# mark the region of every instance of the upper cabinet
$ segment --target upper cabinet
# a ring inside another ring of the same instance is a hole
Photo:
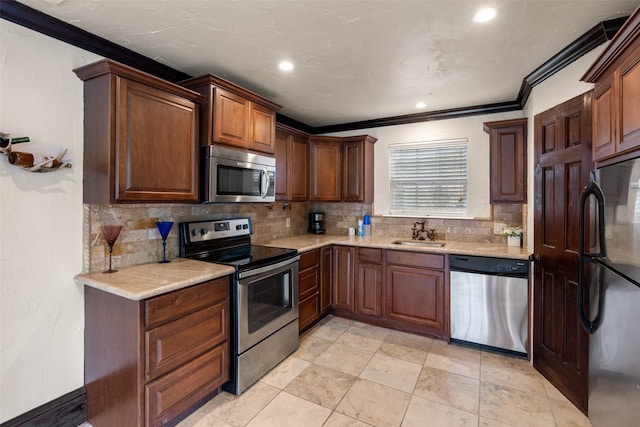
[[[202,112],[201,145],[221,144],[237,148],[251,150],[274,155],[276,119],[276,111],[282,107],[254,93],[221,78],[209,74],[181,82],[180,84],[198,92],[204,96]]]
[[[373,146],[377,139],[368,135],[348,137],[311,136],[309,142],[310,190],[309,199],[313,201],[373,203],[373,179],[374,157]]]
[[[198,152],[199,104],[201,96],[195,92],[110,60],[103,60],[73,70],[84,83],[84,203],[103,204],[126,202],[198,202]]]
[[[640,8],[627,21],[621,28],[605,50],[581,79],[587,82],[595,83],[592,112],[593,118],[593,158],[596,162],[632,152],[640,147]]]
[[[305,133],[281,124],[276,124],[275,146],[276,168],[276,200],[283,201],[306,201],[308,197],[308,141],[309,135]]]
[[[527,185],[527,164],[526,157],[527,151],[526,146],[527,118],[511,120],[488,122],[484,123],[484,129],[490,136],[490,183],[491,203],[527,203],[526,189]]]

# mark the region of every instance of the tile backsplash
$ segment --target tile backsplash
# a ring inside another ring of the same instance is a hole
[[[324,212],[326,234],[346,235],[349,227],[357,227],[357,220],[370,213],[372,205],[353,203],[284,203],[278,202],[269,204],[204,204],[192,205],[170,204],[84,205],[84,251],[83,268],[85,272],[97,272],[105,270],[108,265],[108,248],[100,229],[101,225],[124,225],[114,247],[113,254],[114,268],[158,261],[162,258],[162,244],[160,235],[156,227],[156,221],[174,221],[167,240],[167,259],[177,258],[179,251],[178,222],[247,216],[251,218],[253,229],[252,242],[257,243],[307,233],[309,212]],[[445,219],[371,216],[372,234],[410,239],[413,222],[424,220],[426,228],[436,228],[436,240],[476,242],[506,242],[506,237],[500,233],[504,225],[520,225],[526,222],[526,205],[493,205],[493,219]],[[522,243],[526,245],[526,231]],[[290,223],[287,228],[287,217]]]

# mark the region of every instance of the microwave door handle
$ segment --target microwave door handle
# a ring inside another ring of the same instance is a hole
[[[262,171],[262,187],[261,196],[262,198],[266,198],[268,191],[269,185],[269,181],[268,172],[265,168]]]

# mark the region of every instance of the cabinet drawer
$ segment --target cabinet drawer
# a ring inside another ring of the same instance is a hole
[[[220,343],[228,340],[229,328],[229,301],[224,302],[201,310],[150,330],[145,333],[146,380],[150,381],[179,366],[201,354],[207,350]]]
[[[444,269],[445,263],[445,259],[444,255],[433,254],[403,251],[387,250],[387,264],[403,265],[439,269]]]
[[[301,270],[299,274],[299,296],[300,300],[301,300],[319,291],[319,268],[316,266],[305,270]]]
[[[364,248],[360,247],[362,248],[358,248],[358,261],[363,262],[378,263],[382,263],[382,250],[373,248]]]
[[[319,297],[317,294],[309,297],[303,300],[299,304],[299,330],[301,331],[312,323],[319,318],[320,314],[319,305]]]
[[[315,265],[318,265],[320,261],[319,250],[314,250],[309,252],[306,252],[300,255],[299,268],[300,271]]]
[[[223,277],[195,286],[190,287],[149,299],[145,303],[145,324],[147,328],[166,322],[228,298],[229,294],[229,277]]]
[[[159,426],[163,425],[215,390],[229,380],[229,349],[228,342],[214,348],[191,362],[149,384],[145,388],[145,398],[146,426]]]

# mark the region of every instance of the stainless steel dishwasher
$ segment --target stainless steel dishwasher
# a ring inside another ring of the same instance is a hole
[[[528,320],[528,283],[529,261],[522,260],[456,255],[450,255],[450,291],[451,341],[476,345],[486,347],[503,352],[522,356],[527,354]]]

